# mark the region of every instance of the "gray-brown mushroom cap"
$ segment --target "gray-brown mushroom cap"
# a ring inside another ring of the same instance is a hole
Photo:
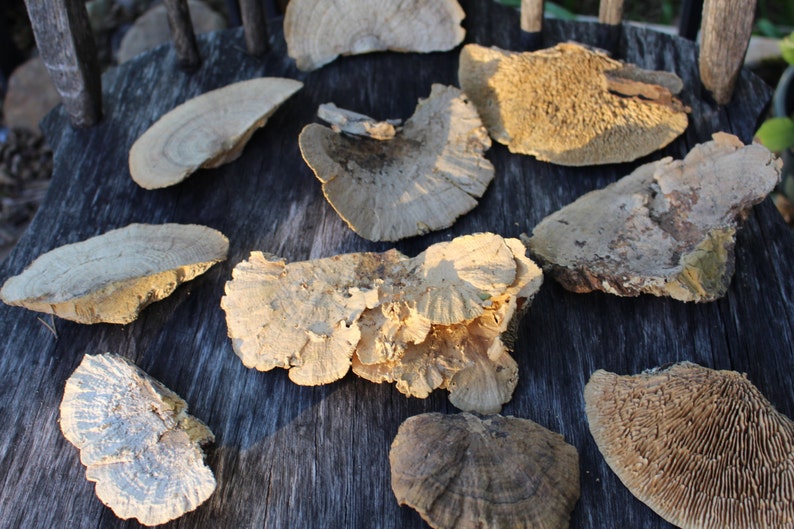
[[[201,445],[214,441],[214,436],[204,423],[187,414],[187,405],[180,397],[123,357],[110,354],[93,356],[88,354],[67,381],[60,409],[60,427],[66,439],[80,450],[81,461],[86,467],[86,478],[96,483],[96,494],[120,519],[137,518],[143,525],[158,525],[174,519],[196,508],[212,494],[216,485],[212,472],[204,463]]]
[[[179,285],[203,273],[216,263],[225,260],[228,249],[228,239],[216,230],[199,225],[163,224],[132,224],[80,242],[58,247],[38,257],[22,273],[7,280],[0,290],[0,299],[8,304],[50,314],[81,323],[128,323],[136,319],[143,308],[170,295]]]
[[[389,50],[404,52],[422,52],[447,51],[455,47],[463,40],[465,33],[460,24],[466,14],[456,0],[337,0],[332,2],[324,0],[291,0],[287,6],[283,26],[289,56],[295,59],[298,68],[305,71],[311,71],[333,61],[340,55],[352,55]]]
[[[603,189],[591,192],[547,217],[536,226],[527,242],[531,255],[567,289],[578,292],[598,290],[625,296],[634,296],[645,293],[687,301],[711,301],[725,295],[733,273],[735,234],[739,222],[751,207],[773,190],[779,179],[780,163],[767,149],[758,144],[744,145],[734,136],[718,132],[711,141],[695,146],[683,160],[664,159],[641,166],[629,175]]]
[[[402,130],[389,140],[378,140],[339,134],[319,124],[305,126],[298,139],[303,158],[321,182],[324,195],[343,220],[360,236],[373,241],[394,241],[451,226],[458,217],[474,208],[494,176],[494,166],[483,156],[491,143],[476,111],[458,88],[433,85],[430,96],[419,103],[413,116],[407,120]]]
[[[716,371],[687,362],[630,376],[621,376],[601,370],[594,372],[585,388],[586,413],[593,438],[609,466],[633,494],[669,522],[684,529],[723,527],[739,529],[763,527],[792,527],[794,519],[794,423],[775,409],[745,375],[730,371]]]
[[[672,74],[660,75],[623,64],[575,43],[564,43],[545,50],[520,53],[468,44],[460,51],[459,84],[476,106],[492,138],[508,146],[511,152],[533,155],[539,159],[563,165],[580,166],[631,161],[664,147],[683,132],[687,125],[686,109],[669,90],[682,86],[671,79]]]
[[[162,116],[132,145],[129,155],[129,168],[132,179],[143,188],[152,189],[167,187],[180,182],[200,168],[215,168],[239,157],[244,147],[255,131],[265,125],[268,119],[282,103],[302,87],[303,83],[292,79],[264,77],[234,83],[202,94],[185,102]]]
[[[561,435],[552,432],[529,420],[512,417],[492,416],[482,418],[466,413],[451,415],[428,413],[409,418],[400,427],[390,449],[391,486],[399,504],[411,506],[433,527],[439,529],[473,529],[485,527],[492,529],[522,527],[567,528],[571,511],[579,498],[579,480],[578,453],[574,447],[566,443]]]

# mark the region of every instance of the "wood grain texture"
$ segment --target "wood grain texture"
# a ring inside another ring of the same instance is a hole
[[[520,8],[520,27],[522,31],[529,32],[538,32],[542,31],[544,11],[544,2],[541,0],[522,0]]]
[[[240,6],[242,22],[244,30],[246,45],[248,52],[255,56],[260,56],[268,52],[270,48],[269,38],[266,19],[263,5],[261,0],[240,0]]]
[[[188,7],[187,0],[164,0],[173,43],[174,47],[179,58],[179,65],[183,70],[192,71],[198,68],[201,62],[201,58],[198,49],[194,30]]]
[[[616,25],[620,24],[622,20],[624,0],[601,0],[599,4],[599,14],[598,16],[599,22],[603,24]]]
[[[84,2],[80,0],[26,0],[26,5],[40,55],[59,94],[72,124],[78,127],[89,127],[97,123],[102,117],[101,82],[97,53]]]
[[[731,100],[738,75],[742,66],[751,35],[755,12],[756,0],[704,0],[701,33],[701,46],[699,60],[700,75],[703,84],[712,94],[718,104],[725,105]]]
[[[206,422],[218,438],[208,457],[219,487],[201,508],[163,527],[316,527],[408,529],[427,527],[415,511],[398,507],[389,486],[388,448],[402,420],[422,412],[456,412],[440,391],[423,400],[406,398],[390,385],[375,385],[351,375],[329,386],[301,387],[290,382],[285,371],[262,373],[246,369],[232,351],[219,302],[233,266],[255,249],[276,253],[292,261],[363,250],[384,251],[389,243],[370,243],[352,233],[323,199],[319,184],[300,156],[296,139],[303,125],[314,121],[318,104],[329,102],[381,119],[411,116],[418,97],[428,96],[432,82],[456,84],[457,51],[424,55],[384,53],[342,58],[311,74],[300,73],[288,57],[279,27],[273,24],[273,50],[257,60],[246,53],[242,30],[209,35],[199,40],[203,64],[193,75],[179,71],[173,47],[161,47],[105,74],[106,119],[93,129],[72,130],[62,110],[46,119],[47,137],[56,150],[53,185],[37,217],[13,253],[0,267],[0,281],[19,272],[40,252],[134,222],[187,222],[205,224],[229,235],[230,258],[146,310],[132,324],[83,326],[56,319],[57,339],[31,312],[2,305],[0,313],[0,528],[62,527],[79,529],[137,527],[133,522],[120,522],[97,500],[75,450],[60,434],[57,421],[64,383],[85,353],[113,352],[125,356],[185,398],[191,414]],[[583,388],[591,373],[600,368],[623,374],[686,359],[712,368],[742,370],[781,412],[794,417],[794,276],[794,241],[769,200],[756,207],[738,234],[735,277],[724,299],[699,306],[655,297],[621,298],[598,293],[577,296],[547,279],[519,328],[514,356],[519,364],[519,385],[503,413],[527,418],[561,434],[580,451],[581,498],[572,515],[571,528],[610,529],[616,527],[671,528],[630,494],[608,468],[589,434],[584,412]],[[695,46],[688,41],[623,25],[617,56],[646,68],[674,70],[685,80],[684,103],[692,107],[689,129],[664,150],[628,164],[590,168],[558,167],[493,146],[487,155],[496,167],[496,177],[478,206],[449,229],[400,242],[395,247],[413,257],[432,243],[486,229],[510,238],[531,230],[542,218],[590,190],[611,183],[640,164],[669,155],[679,158],[715,131],[728,130],[749,143],[770,93],[762,81],[741,72],[733,102],[720,108],[701,94]],[[307,85],[276,112],[235,163],[198,173],[178,186],[156,191],[139,189],[126,170],[127,151],[135,139],[162,114],[188,98],[230,82],[262,75],[285,76],[303,80]],[[521,39],[517,12],[490,2],[464,0],[468,42],[512,48]],[[590,43],[597,38],[596,25],[548,21],[544,30],[545,45],[572,39]]]

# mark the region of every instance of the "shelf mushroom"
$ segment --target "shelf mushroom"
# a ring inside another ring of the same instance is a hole
[[[270,116],[290,97],[304,85],[300,81],[283,78],[265,77],[238,82],[207,92],[189,100],[163,115],[142,135],[133,144],[129,154],[129,166],[131,177],[137,184],[146,189],[159,189],[179,183],[200,168],[215,168],[238,158],[254,132],[265,125]]]
[[[636,375],[622,376],[602,370],[594,372],[585,388],[586,413],[592,435],[607,463],[631,493],[669,522],[683,529],[718,527],[745,529],[761,527],[791,527],[794,521],[794,422],[777,411],[745,375],[731,371],[716,371],[688,362],[654,369]]]
[[[361,236],[372,241],[393,241],[449,227],[460,216],[474,208],[494,176],[494,167],[483,155],[492,143],[476,111],[460,90],[454,87],[434,84],[428,98],[419,102],[414,114],[391,139],[377,140],[369,133],[356,136],[335,131],[319,124],[308,124],[299,135],[299,145],[303,158],[321,182],[324,196],[350,228]]]
[[[466,15],[456,0],[338,0],[331,2],[324,0],[292,0],[287,4],[283,25],[289,56],[295,59],[297,67],[304,71],[315,70],[333,61],[340,55],[353,55],[379,51],[420,52],[447,51],[455,47],[463,40],[466,31],[459,25]]]
[[[711,141],[695,146],[683,160],[664,159],[641,166],[629,175],[603,189],[591,192],[545,218],[535,227],[531,238],[525,239],[531,255],[567,289],[578,293],[599,290],[622,296],[635,296],[645,293],[686,301],[707,302],[723,296],[727,290],[734,270],[735,233],[740,220],[776,186],[780,176],[780,162],[761,144],[744,145],[737,137],[724,133],[716,133]]]
[[[216,483],[213,473],[204,463],[204,456],[201,446],[214,441],[214,436],[205,424],[187,413],[187,405],[184,400],[123,357],[111,354],[85,355],[81,363],[67,381],[60,409],[60,427],[65,438],[80,450],[80,460],[86,467],[86,479],[96,483],[95,490],[99,499],[121,519],[135,518],[142,524],[151,526],[165,523],[195,509],[213,493]]]
[[[683,86],[679,78],[671,73],[647,71],[620,62],[575,43],[562,43],[552,48],[531,52],[514,52],[472,44],[465,45],[460,54],[459,73],[460,86],[477,108],[492,138],[508,147],[511,152],[532,155],[540,160],[568,166],[582,166],[632,161],[667,145],[687,129],[687,108],[674,96]]]
[[[497,413],[511,397],[517,382],[517,365],[509,354],[507,336],[540,286],[543,272],[527,258],[521,241],[484,233],[460,237],[428,248],[412,260],[393,249],[383,253],[356,253],[288,264],[276,257],[256,252],[235,267],[221,302],[234,350],[246,366],[265,371],[278,367],[289,369],[290,380],[303,385],[327,384],[344,376],[353,364],[354,373],[375,382],[394,382],[402,393],[423,398],[436,388],[449,388],[451,403],[464,410],[482,413]]]
[[[452,415],[428,413],[411,417],[401,425],[390,449],[391,486],[398,503],[414,508],[430,526],[437,529],[503,529],[519,527],[568,528],[570,515],[580,495],[578,457],[577,449],[564,441],[563,437],[531,421],[514,417],[490,416],[480,417],[467,413]]]
[[[135,320],[143,308],[170,295],[179,285],[202,274],[215,264],[226,259],[228,248],[228,239],[217,230],[198,225],[164,224],[132,224],[80,242],[59,247],[38,257],[22,273],[7,280],[0,290],[0,299],[7,304],[55,315],[65,319],[87,324],[103,322],[125,324]]]

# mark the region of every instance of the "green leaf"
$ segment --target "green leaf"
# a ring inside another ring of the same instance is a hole
[[[770,19],[761,17],[756,19],[755,26],[756,32],[766,37],[770,38],[777,39],[781,38],[781,33]]]
[[[794,65],[794,32],[789,35],[780,41],[780,46],[783,57],[788,63]]]
[[[544,2],[544,10],[550,15],[562,20],[576,20],[576,15],[567,9],[558,4],[551,2]]]
[[[794,146],[794,119],[783,117],[773,118],[766,120],[756,133],[756,138],[771,151],[779,152]]]

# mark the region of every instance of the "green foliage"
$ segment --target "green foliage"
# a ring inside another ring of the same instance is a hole
[[[756,133],[756,138],[765,146],[772,151],[779,152],[794,146],[794,120],[788,117],[771,118],[765,121]]]
[[[545,13],[554,17],[565,20],[576,20],[576,15],[569,10],[553,2],[544,2],[544,9]],[[522,0],[497,0],[506,6],[519,8]]]
[[[765,146],[772,151],[777,152],[781,152],[794,147],[794,119],[791,116],[787,117],[776,117],[768,119],[764,122],[756,133],[756,138]],[[784,59],[790,64],[794,65],[794,31],[780,41],[780,48]]]
[[[793,32],[780,41],[780,46],[781,52],[783,57],[789,64],[794,65],[794,32]]]

